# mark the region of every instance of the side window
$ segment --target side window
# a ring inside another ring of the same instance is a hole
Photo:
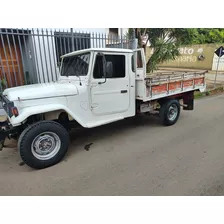
[[[121,78],[125,77],[125,56],[123,55],[105,55],[107,63],[107,67],[110,64],[112,64],[112,69],[113,71],[111,77],[107,77],[110,78]]]
[[[106,61],[107,63],[106,68],[106,72],[107,78],[121,78],[125,77],[125,56],[123,55],[105,55]],[[103,63],[102,56],[97,55],[95,62],[94,70],[93,73],[93,77],[96,79],[103,78]]]
[[[143,68],[142,57],[141,55],[141,51],[137,51],[137,68]]]
[[[99,55],[96,56],[96,57],[94,69],[93,73],[93,77],[96,79],[103,78],[103,57]]]
[[[135,64],[134,55],[132,55],[131,61],[132,71],[135,72]]]

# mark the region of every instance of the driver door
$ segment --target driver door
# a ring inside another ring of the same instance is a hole
[[[109,54],[105,54],[106,63],[112,67],[112,71],[108,72],[105,79],[103,72],[103,65],[102,56],[95,54],[95,61],[93,70],[93,74],[91,80],[91,110],[94,115],[103,115],[121,113],[127,111],[129,108],[129,77],[127,73],[127,58],[125,54],[111,54],[107,53]]]

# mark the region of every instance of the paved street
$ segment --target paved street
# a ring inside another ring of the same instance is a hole
[[[224,195],[224,95],[220,95],[196,100],[195,111],[191,112],[183,111],[177,124],[170,127],[164,127],[159,124],[158,118],[150,117],[141,117],[124,121],[90,130],[84,130],[78,133],[72,133],[72,143],[68,154],[64,160],[56,166],[46,169],[37,171],[31,169],[22,163],[20,158],[14,147],[15,142],[9,142],[7,147],[0,152],[0,195]],[[94,143],[89,148],[84,146],[90,143]]]

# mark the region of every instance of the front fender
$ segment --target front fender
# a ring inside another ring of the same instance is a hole
[[[10,118],[9,119],[12,126],[18,126],[25,121],[26,121],[27,118],[33,115],[44,113],[51,112],[58,110],[63,110],[66,112],[82,126],[87,128],[86,124],[83,123],[81,119],[74,114],[65,106],[60,104],[49,104],[47,105],[41,105],[29,107],[27,107],[19,111],[19,115],[16,117],[14,116]]]

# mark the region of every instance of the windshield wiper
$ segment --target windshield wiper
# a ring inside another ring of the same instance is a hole
[[[80,76],[75,74],[75,70],[73,66],[72,68],[74,72],[74,75],[79,78],[80,86],[82,86],[81,80]]]
[[[81,79],[79,75],[75,75],[74,73],[75,76],[79,78],[80,86],[82,86]]]
[[[75,74],[74,72],[74,74],[66,73],[68,74],[67,77],[69,76],[69,75],[78,77],[79,79],[79,83],[81,87],[82,85],[80,76]]]

